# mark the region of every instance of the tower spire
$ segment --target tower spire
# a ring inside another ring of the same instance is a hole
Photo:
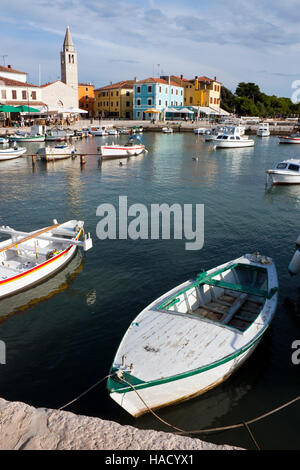
[[[74,50],[74,46],[72,38],[69,27],[68,25],[67,27],[64,40],[63,46],[63,50],[69,52],[73,52]]]

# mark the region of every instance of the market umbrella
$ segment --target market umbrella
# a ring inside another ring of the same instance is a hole
[[[9,113],[14,112],[18,112],[18,111],[15,107],[8,105],[0,105],[0,112],[5,112]]]
[[[16,107],[15,108],[15,112],[22,112],[39,113],[40,111],[39,109],[33,108],[26,105],[21,105]]]
[[[154,108],[150,108],[152,109],[149,109],[143,112],[146,113],[159,113],[160,111]]]

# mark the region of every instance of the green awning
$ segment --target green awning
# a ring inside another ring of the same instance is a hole
[[[26,105],[22,105],[15,107],[15,112],[22,112],[35,113],[39,113],[40,111],[39,109],[33,108]]]
[[[19,112],[15,107],[8,105],[0,105],[0,112],[5,112],[9,113],[14,112]]]

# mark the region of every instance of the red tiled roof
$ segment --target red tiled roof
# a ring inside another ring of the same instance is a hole
[[[27,75],[27,72],[22,72],[14,69],[10,67],[0,66],[0,73],[3,72],[8,72],[12,73],[25,74]]]
[[[53,84],[62,80],[54,80],[56,81],[46,83],[42,85],[39,86],[42,88],[43,88]]]
[[[151,77],[137,82],[135,83],[139,84],[156,83],[160,83],[166,85],[168,85],[169,84],[168,81],[165,80],[160,78]],[[175,86],[180,86],[179,84],[173,81],[171,81],[170,80],[170,85]]]
[[[0,85],[1,83],[3,84],[4,82],[4,85],[9,86],[24,87],[22,88],[33,87],[38,88],[38,85],[34,85],[26,82],[23,82],[15,80],[1,76],[1,71],[0,73]]]
[[[97,89],[94,91],[100,91],[114,89],[125,88],[132,89],[133,87],[133,83],[137,83],[133,80],[129,80],[127,81],[123,81],[113,84],[107,85],[103,87]]]
[[[90,87],[94,87],[95,86],[90,83],[78,83],[78,86]]]

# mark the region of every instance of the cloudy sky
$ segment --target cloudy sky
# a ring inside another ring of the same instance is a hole
[[[257,83],[265,93],[291,97],[293,81],[300,80],[300,15],[299,0],[185,0],[25,0],[0,0],[1,11],[0,24],[0,64],[10,64],[17,69],[29,72],[29,82],[38,84],[40,66],[42,83],[60,78],[60,62],[59,53],[62,47],[66,26],[69,25],[78,56],[79,70],[79,81],[93,83],[97,87],[121,80],[171,74],[182,75],[189,79],[197,75],[214,76],[233,92],[240,81],[251,81]]]

